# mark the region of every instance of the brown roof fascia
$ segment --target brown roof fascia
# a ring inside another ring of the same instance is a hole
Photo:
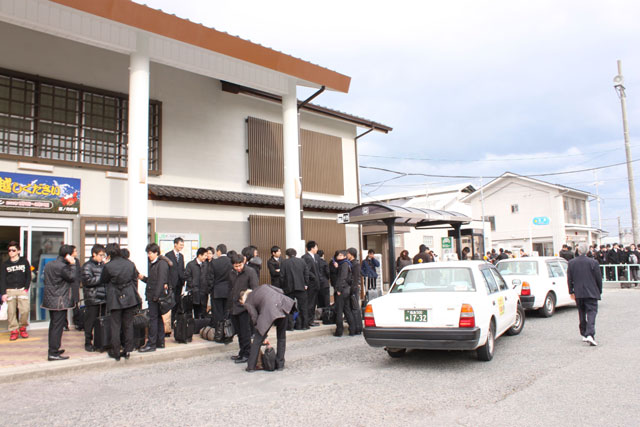
[[[343,120],[365,127],[371,128],[386,134],[394,129],[383,124],[371,121],[335,110],[324,107],[312,103],[308,103],[302,106],[302,109],[316,113]],[[221,81],[222,85],[222,90],[229,93],[238,94],[244,94],[279,103],[282,103],[282,97],[274,94],[247,87],[224,81]],[[302,101],[298,100],[298,105],[302,104]]]
[[[134,3],[129,0],[49,0],[55,3],[146,31],[254,64],[329,88],[336,91],[348,93],[351,78],[347,76],[294,57],[231,35],[189,21],[140,4]]]

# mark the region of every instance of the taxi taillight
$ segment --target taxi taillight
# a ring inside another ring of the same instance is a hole
[[[365,327],[376,327],[376,325],[372,307],[371,304],[368,304],[365,309],[364,317],[364,321]]]
[[[475,315],[472,306],[468,304],[462,304],[460,315],[459,324],[459,328],[471,328],[475,327]]]
[[[530,285],[528,282],[524,281],[522,283],[521,291],[521,295],[524,296],[530,296],[531,294]]]

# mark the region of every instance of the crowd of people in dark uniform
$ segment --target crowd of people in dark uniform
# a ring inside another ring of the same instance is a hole
[[[358,259],[358,251],[354,248],[337,251],[328,261],[316,242],[310,240],[302,257],[292,248],[286,249],[283,257],[281,248],[273,246],[267,265],[272,284],[260,285],[259,278],[263,263],[255,246],[245,247],[240,253],[227,249],[225,244],[198,249],[195,258],[185,264],[183,239],[175,238],[173,249],[162,256],[159,246],[154,243],[147,245],[148,269],[147,277],[139,273],[127,250],[114,243],[104,246],[97,244],[92,247],[90,259],[82,265],[75,256],[77,252],[73,245],[62,245],[56,258],[44,267],[44,295],[42,307],[49,310],[50,317],[48,361],[69,359],[60,347],[68,310],[78,306],[80,287],[83,295],[85,348],[89,352],[95,352],[97,320],[108,314],[110,325],[110,356],[117,360],[128,358],[134,349],[133,320],[141,311],[142,300],[138,292],[138,280],[145,282],[146,316],[149,322],[146,342],[137,349],[144,353],[164,348],[166,336],[163,303],[170,295],[175,302],[171,312],[172,328],[185,305],[180,303],[187,295],[190,302],[189,315],[196,319],[207,319],[212,326],[231,320],[240,350],[232,358],[235,363],[247,363],[247,371],[255,371],[260,347],[266,342],[269,329],[275,325],[277,338],[276,368],[283,369],[287,330],[304,330],[320,325],[316,320],[317,309],[330,307],[335,313],[335,337],[343,336],[345,317],[350,337],[362,333],[362,317],[360,299],[361,272],[365,271],[375,285],[377,263],[371,250],[363,269]],[[330,286],[334,288],[334,304],[331,303]]]
[[[622,287],[628,287],[632,286],[631,282],[637,282],[632,285],[637,286],[640,281],[639,263],[640,259],[640,253],[634,243],[626,247],[617,243],[598,246],[594,244],[588,248],[587,256],[596,260],[600,266],[604,267],[604,275],[608,281],[624,281],[630,283],[624,283]],[[571,247],[564,244],[559,256],[569,261],[576,256]]]

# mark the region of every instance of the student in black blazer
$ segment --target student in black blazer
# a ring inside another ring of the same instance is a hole
[[[230,292],[231,287],[230,278],[230,274],[233,268],[230,258],[227,255],[227,248],[225,244],[219,244],[216,248],[216,254],[217,258],[212,259],[207,272],[213,319],[212,322],[214,327],[219,321],[224,320],[224,312]]]
[[[595,334],[595,323],[598,307],[598,302],[601,298],[602,290],[602,278],[600,268],[598,262],[593,259],[586,256],[586,244],[580,244],[577,249],[579,256],[569,261],[567,274],[569,293],[576,302],[579,314],[579,327],[583,342],[587,342],[592,346],[598,346],[594,338]]]
[[[166,253],[165,256],[174,264],[169,270],[169,286],[173,289],[175,297],[176,304],[171,311],[171,324],[173,328],[175,321],[175,316],[180,304],[182,289],[184,284],[185,270],[185,260],[181,252],[184,247],[184,240],[180,237],[174,238],[174,249]]]

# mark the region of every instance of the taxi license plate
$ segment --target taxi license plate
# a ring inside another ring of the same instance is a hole
[[[427,322],[427,310],[404,310],[404,321],[407,322]]]

